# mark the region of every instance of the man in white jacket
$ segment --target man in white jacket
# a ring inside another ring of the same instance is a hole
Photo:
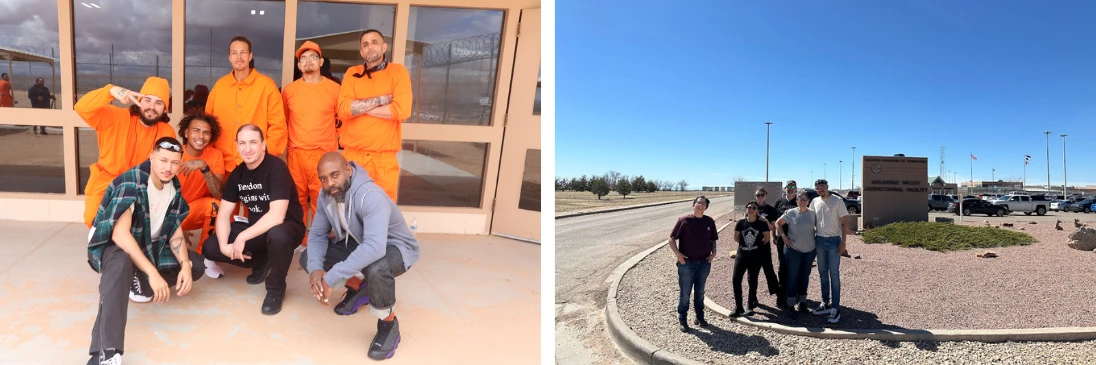
[[[341,303],[336,306],[335,312],[341,315],[354,314],[361,305],[369,304],[371,313],[378,318],[378,331],[370,346],[368,355],[373,359],[382,360],[392,357],[400,340],[398,322],[394,314],[395,294],[395,277],[405,273],[418,259],[419,247],[399,209],[380,186],[375,183],[364,169],[353,162],[348,162],[339,152],[328,152],[320,159],[317,169],[322,188],[317,201],[317,209],[308,237],[308,248],[300,257],[301,264],[310,274],[310,291],[325,305],[329,305],[333,289],[345,280],[347,290]],[[334,239],[329,239],[330,231],[334,231]],[[358,279],[359,273],[365,279]]]

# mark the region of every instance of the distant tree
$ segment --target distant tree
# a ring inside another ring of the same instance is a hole
[[[616,183],[622,178],[622,174],[618,172],[611,170],[604,175],[606,182],[611,189],[615,190]]]
[[[652,180],[647,182],[646,188],[645,188],[648,193],[652,193],[658,191],[658,182],[654,180]]]
[[[664,180],[660,180],[659,182],[659,186],[660,190],[665,191],[672,191],[673,189],[674,184],[672,182]]]
[[[588,179],[586,175],[584,175],[579,178],[578,183],[577,191],[590,191],[591,187],[590,183],[591,183],[590,179]]]
[[[647,187],[646,180],[642,175],[638,175],[633,179],[632,184],[632,188],[637,192],[641,192],[646,191]]]
[[[688,185],[688,183],[684,180],[681,181],[677,183],[678,187],[679,185],[680,191],[684,191],[687,189]]]
[[[632,183],[626,178],[622,178],[617,182],[617,186],[615,191],[622,195],[622,198],[625,199],[627,195],[633,193],[633,188]]]
[[[568,182],[567,184],[569,189],[573,191],[583,191],[580,189],[581,185],[579,183],[579,179],[575,177],[572,177]]]
[[[609,186],[607,182],[604,177],[598,177],[591,180],[590,187],[590,191],[597,196],[600,201],[601,197],[607,195],[610,191]]]
[[[555,180],[555,190],[558,191],[564,191],[569,187],[567,183],[567,179],[562,177],[556,177]]]

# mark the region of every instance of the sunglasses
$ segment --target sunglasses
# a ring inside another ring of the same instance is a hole
[[[159,148],[171,150],[175,152],[182,152],[181,147],[177,145],[167,141],[166,141],[159,143]]]
[[[752,206],[750,206],[745,209],[749,210],[756,210],[759,208]]]
[[[789,185],[784,188],[788,189],[797,189],[797,186],[795,185]]]
[[[756,194],[755,197],[763,197],[767,196],[767,194]]]

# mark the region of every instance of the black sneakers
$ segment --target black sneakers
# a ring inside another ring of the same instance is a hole
[[[698,318],[694,320],[694,324],[702,328],[705,328],[709,326],[709,323],[703,318]]]
[[[343,300],[335,306],[334,310],[336,314],[343,315],[350,315],[356,313],[359,307],[369,303],[369,298],[366,292],[365,287],[366,284],[363,281],[360,288],[356,290],[346,286],[347,290],[344,294]]]
[[[377,360],[384,360],[392,357],[397,347],[400,339],[398,319],[394,318],[391,322],[378,320],[377,327],[377,332],[369,348],[368,356],[372,359]]]
[[[270,260],[264,258],[260,259],[253,259],[252,273],[246,277],[246,281],[250,284],[254,285],[264,282],[270,270]]]
[[[138,303],[146,303],[151,301],[154,293],[150,285],[146,276],[141,273],[135,272],[133,280],[130,288],[129,299]]]
[[[274,315],[280,312],[282,308],[282,304],[284,299],[284,294],[277,294],[268,292],[262,306],[261,310],[262,314],[267,315]]]
[[[121,365],[121,359],[122,355],[113,349],[109,349],[91,355],[91,358],[88,360],[87,365]]]

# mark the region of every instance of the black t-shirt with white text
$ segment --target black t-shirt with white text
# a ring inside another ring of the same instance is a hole
[[[278,200],[288,200],[289,203],[284,221],[298,224],[303,226],[303,210],[299,200],[296,187],[286,163],[277,157],[267,153],[261,163],[253,170],[248,169],[245,163],[239,164],[227,178],[224,188],[223,199],[230,202],[242,202],[248,209],[248,222],[253,224],[263,217],[270,209],[270,202]]]
[[[743,218],[736,223],[735,232],[739,239],[739,250],[747,251],[756,249],[761,246],[763,241],[765,232],[769,232],[769,225],[757,218],[754,222],[749,222],[748,218]]]

